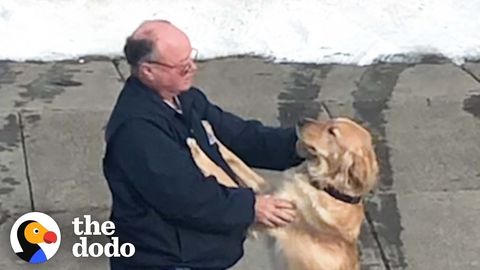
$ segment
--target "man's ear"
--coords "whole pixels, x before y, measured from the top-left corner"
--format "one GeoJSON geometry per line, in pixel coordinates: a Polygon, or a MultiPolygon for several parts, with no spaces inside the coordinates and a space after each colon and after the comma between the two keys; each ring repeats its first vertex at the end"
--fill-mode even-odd
{"type": "Polygon", "coordinates": [[[153,79],[153,74],[152,69],[150,66],[142,64],[141,63],[138,67],[138,77],[143,80],[149,82],[151,82],[153,79]]]}

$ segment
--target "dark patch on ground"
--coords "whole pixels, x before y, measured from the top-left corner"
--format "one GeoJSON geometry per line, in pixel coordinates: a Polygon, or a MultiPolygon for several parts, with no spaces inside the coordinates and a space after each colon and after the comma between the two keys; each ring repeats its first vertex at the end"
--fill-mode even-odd
{"type": "Polygon", "coordinates": [[[27,122],[27,123],[32,124],[38,122],[40,119],[41,121],[41,116],[38,114],[31,114],[24,116],[24,117],[27,122]]]}
{"type": "Polygon", "coordinates": [[[15,188],[7,187],[2,187],[4,188],[0,188],[0,196],[3,195],[5,195],[11,193],[14,189],[15,188]]]}
{"type": "Polygon", "coordinates": [[[67,210],[60,209],[62,210],[49,210],[48,213],[50,215],[55,215],[64,214],[70,212],[67,210]]]}
{"type": "Polygon", "coordinates": [[[393,183],[393,174],[390,162],[390,149],[386,137],[384,110],[388,109],[388,103],[391,97],[394,88],[401,72],[409,66],[404,65],[380,65],[370,67],[366,70],[357,83],[357,89],[351,93],[354,98],[353,106],[356,112],[356,119],[367,125],[375,140],[376,150],[380,164],[381,170],[380,178],[381,180],[380,186],[382,190],[390,190],[393,183]]]}
{"type": "Polygon", "coordinates": [[[419,63],[426,64],[439,64],[452,63],[451,59],[448,58],[442,55],[436,54],[423,54],[422,53],[421,58],[419,63]]]}
{"type": "Polygon", "coordinates": [[[260,76],[272,76],[272,73],[266,72],[258,72],[256,73],[255,74],[255,75],[260,76]]]}
{"type": "Polygon", "coordinates": [[[480,119],[480,95],[472,95],[463,101],[463,110],[471,114],[475,117],[479,119],[480,119]]]}
{"type": "Polygon", "coordinates": [[[0,126],[0,152],[8,150],[9,151],[11,151],[18,146],[19,140],[20,142],[19,127],[17,121],[17,116],[14,114],[10,114],[5,118],[3,119],[7,122],[2,126],[0,126]]]}
{"type": "Polygon", "coordinates": [[[56,96],[64,92],[66,87],[73,87],[82,85],[83,84],[72,79],[75,73],[80,71],[79,70],[67,69],[65,65],[60,63],[56,63],[49,69],[45,73],[41,74],[34,80],[28,84],[22,85],[27,91],[19,94],[22,99],[23,100],[15,102],[15,107],[20,107],[34,100],[40,100],[46,103],[51,103],[56,96]]]}
{"type": "Polygon", "coordinates": [[[407,54],[396,54],[381,56],[373,61],[375,65],[380,64],[403,64],[407,63],[412,64],[416,64],[420,63],[425,64],[440,64],[453,63],[450,59],[442,55],[438,54],[420,54],[411,53],[407,54]]]}
{"type": "Polygon", "coordinates": [[[320,103],[316,100],[322,86],[315,80],[318,70],[320,70],[320,76],[323,80],[331,69],[331,66],[319,65],[320,66],[308,65],[299,65],[291,75],[292,81],[285,82],[286,90],[278,95],[279,103],[279,120],[282,127],[293,127],[298,121],[298,120],[305,117],[316,118],[321,110],[320,103]]]}
{"type": "Polygon", "coordinates": [[[35,60],[26,60],[25,63],[40,65],[45,65],[51,63],[47,61],[35,60]]]}
{"type": "Polygon", "coordinates": [[[22,72],[16,72],[12,71],[9,65],[9,63],[5,62],[1,62],[0,65],[0,89],[3,84],[12,84],[14,83],[16,78],[22,72]]]}
{"type": "Polygon", "coordinates": [[[430,98],[426,98],[426,101],[427,107],[431,107],[431,99],[430,98]]]}
{"type": "Polygon", "coordinates": [[[359,250],[361,261],[361,270],[368,270],[372,269],[376,270],[380,269],[384,269],[383,262],[378,258],[381,258],[380,252],[379,248],[372,235],[372,232],[369,225],[363,222],[361,230],[361,233],[359,237],[359,250]]]}
{"type": "Polygon", "coordinates": [[[3,179],[2,178],[2,182],[13,186],[18,185],[20,185],[20,182],[16,181],[13,177],[7,177],[3,179]]]}
{"type": "Polygon", "coordinates": [[[81,86],[82,84],[83,83],[71,80],[62,79],[57,81],[52,82],[52,84],[59,86],[69,87],[76,86],[81,86]]]}
{"type": "Polygon", "coordinates": [[[0,172],[8,172],[9,170],[7,166],[0,164],[0,172]]]}
{"type": "Polygon", "coordinates": [[[8,219],[12,216],[10,215],[8,210],[4,210],[2,207],[2,203],[0,201],[0,226],[4,224],[4,223],[8,221],[8,219]]]}
{"type": "MultiPolygon", "coordinates": [[[[388,103],[391,97],[399,76],[408,66],[404,64],[385,64],[371,66],[363,73],[357,85],[357,90],[351,93],[354,98],[353,106],[356,112],[355,118],[368,127],[373,136],[376,152],[380,167],[380,190],[385,191],[391,190],[393,183],[393,173],[392,166],[390,162],[390,148],[387,141],[385,125],[386,123],[384,111],[388,109],[388,103]]],[[[397,205],[395,193],[386,195],[380,195],[380,205],[370,202],[367,204],[368,210],[373,219],[373,223],[379,224],[373,228],[377,236],[380,245],[385,254],[388,265],[392,270],[396,267],[405,268],[407,264],[403,252],[403,244],[400,237],[401,229],[401,219],[397,205]]]]}

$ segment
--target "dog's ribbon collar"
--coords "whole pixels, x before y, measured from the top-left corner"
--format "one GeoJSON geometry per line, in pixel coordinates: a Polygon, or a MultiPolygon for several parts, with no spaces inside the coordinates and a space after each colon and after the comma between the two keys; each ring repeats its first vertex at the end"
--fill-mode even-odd
{"type": "Polygon", "coordinates": [[[352,204],[356,204],[360,202],[362,198],[363,197],[358,196],[356,197],[352,196],[342,193],[333,187],[332,186],[328,186],[323,189],[323,190],[336,199],[337,199],[346,203],[352,204]]]}

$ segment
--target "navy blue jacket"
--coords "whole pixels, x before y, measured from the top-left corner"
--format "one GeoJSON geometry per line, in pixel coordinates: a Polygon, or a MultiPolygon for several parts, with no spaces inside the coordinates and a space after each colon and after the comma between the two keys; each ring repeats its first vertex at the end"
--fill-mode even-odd
{"type": "Polygon", "coordinates": [[[210,145],[200,120],[206,119],[210,122],[219,140],[252,167],[282,170],[297,164],[300,160],[295,153],[296,136],[293,128],[267,128],[257,121],[246,121],[211,104],[200,90],[193,87],[179,96],[183,114],[178,113],[166,104],[156,93],[134,78],[130,76],[119,96],[106,128],[106,151],[103,161],[104,173],[111,191],[113,203],[110,219],[116,224],[115,236],[119,237],[120,243],[128,242],[134,244],[136,251],[132,258],[114,259],[119,263],[133,265],[139,268],[173,266],[181,266],[197,268],[226,268],[236,263],[243,254],[243,245],[247,229],[254,219],[254,207],[255,199],[253,191],[247,188],[229,188],[217,183],[213,177],[204,177],[192,158],[185,139],[193,136],[207,155],[227,172],[232,172],[220,155],[216,145],[210,145]]]}

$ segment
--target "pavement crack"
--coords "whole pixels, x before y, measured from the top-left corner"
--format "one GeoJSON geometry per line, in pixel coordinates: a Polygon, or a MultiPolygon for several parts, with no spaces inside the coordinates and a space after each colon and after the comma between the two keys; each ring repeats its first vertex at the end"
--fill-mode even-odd
{"type": "Polygon", "coordinates": [[[27,151],[25,140],[24,127],[22,115],[19,111],[17,114],[18,115],[20,131],[21,141],[23,152],[24,159],[25,173],[27,180],[30,199],[30,203],[31,211],[34,212],[35,210],[35,206],[33,194],[32,184],[30,174],[27,151]]]}
{"type": "Polygon", "coordinates": [[[115,69],[117,72],[119,76],[121,81],[124,82],[126,81],[125,77],[122,73],[120,69],[120,59],[112,59],[112,64],[114,65],[115,69]]]}
{"type": "Polygon", "coordinates": [[[373,237],[378,247],[380,254],[381,259],[386,270],[391,270],[388,259],[386,255],[385,251],[384,251],[380,241],[380,238],[377,231],[375,229],[375,225],[374,227],[373,221],[368,211],[365,211],[365,216],[371,231],[373,237]]]}
{"type": "Polygon", "coordinates": [[[476,76],[473,72],[468,69],[463,65],[459,67],[461,68],[461,69],[468,74],[478,83],[480,83],[480,78],[476,76]]]}

